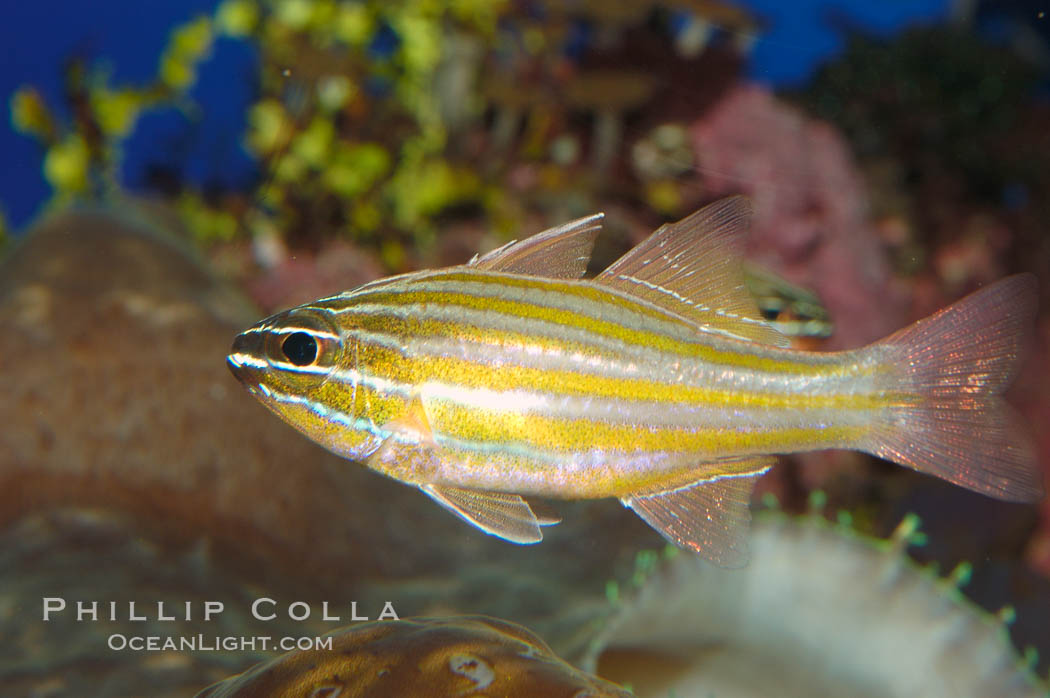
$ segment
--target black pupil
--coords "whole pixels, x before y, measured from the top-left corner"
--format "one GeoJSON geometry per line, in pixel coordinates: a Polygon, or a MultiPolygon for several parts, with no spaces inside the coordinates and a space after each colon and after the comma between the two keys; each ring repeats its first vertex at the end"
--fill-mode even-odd
{"type": "Polygon", "coordinates": [[[310,334],[303,332],[296,332],[289,335],[283,343],[282,348],[285,355],[291,363],[297,366],[305,366],[311,364],[316,360],[318,352],[318,346],[316,340],[310,334]]]}

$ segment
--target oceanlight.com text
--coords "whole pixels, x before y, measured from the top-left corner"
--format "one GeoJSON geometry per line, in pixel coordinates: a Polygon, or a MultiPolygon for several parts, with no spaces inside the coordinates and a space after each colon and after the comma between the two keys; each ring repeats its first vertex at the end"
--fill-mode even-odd
{"type": "Polygon", "coordinates": [[[333,638],[324,636],[281,637],[263,636],[220,636],[200,634],[181,636],[145,636],[116,633],[109,636],[107,646],[114,651],[135,651],[139,652],[160,651],[253,651],[330,650],[333,646],[333,638]]]}

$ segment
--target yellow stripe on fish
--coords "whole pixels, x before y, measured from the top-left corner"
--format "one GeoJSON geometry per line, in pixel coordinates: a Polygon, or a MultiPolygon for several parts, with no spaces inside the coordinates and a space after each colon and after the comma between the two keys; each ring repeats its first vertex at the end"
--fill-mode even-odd
{"type": "Polygon", "coordinates": [[[1015,369],[1018,348],[1035,312],[1034,278],[1013,276],[872,346],[842,353],[816,353],[787,349],[785,338],[765,323],[743,283],[739,253],[750,213],[745,199],[733,198],[712,205],[673,225],[665,226],[593,280],[581,280],[601,217],[581,219],[502,248],[461,267],[391,277],[275,315],[238,336],[228,361],[236,376],[265,404],[302,432],[331,450],[421,489],[441,505],[484,531],[520,543],[538,542],[550,521],[537,518],[521,494],[568,498],[618,497],[670,540],[725,565],[742,564],[750,489],[778,454],[826,448],[862,449],[995,497],[1028,500],[1042,493],[1029,450],[997,398],[1015,369]]]}
{"type": "MultiPolygon", "coordinates": [[[[338,300],[380,306],[380,312],[409,307],[428,318],[427,309],[440,308],[446,315],[459,311],[472,312],[470,317],[484,319],[486,314],[516,321],[531,320],[574,329],[578,336],[606,339],[731,365],[745,365],[765,371],[802,372],[809,370],[804,362],[781,359],[775,355],[751,354],[698,342],[693,335],[710,329],[699,328],[664,310],[582,282],[571,283],[542,279],[529,279],[507,275],[447,273],[436,274],[410,281],[406,280],[384,293],[375,288],[359,295],[340,296],[338,300]],[[472,285],[475,291],[454,289],[454,284],[472,285]],[[438,288],[416,290],[427,281],[438,288]]],[[[715,337],[732,338],[732,334],[723,331],[711,333],[715,337]]]]}

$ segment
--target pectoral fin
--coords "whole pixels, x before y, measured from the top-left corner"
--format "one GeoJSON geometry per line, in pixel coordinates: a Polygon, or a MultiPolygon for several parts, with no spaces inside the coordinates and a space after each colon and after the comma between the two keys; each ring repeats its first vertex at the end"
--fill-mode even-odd
{"type": "Polygon", "coordinates": [[[439,504],[462,519],[488,533],[516,543],[527,544],[536,543],[542,540],[541,526],[559,523],[560,519],[543,512],[539,518],[520,495],[419,482],[416,477],[433,469],[436,464],[447,459],[436,442],[421,399],[415,398],[404,413],[383,426],[392,434],[365,462],[374,469],[405,482],[412,482],[439,504]]]}
{"type": "Polygon", "coordinates": [[[741,567],[747,563],[748,553],[746,538],[751,518],[749,505],[750,495],[756,481],[773,463],[772,459],[765,458],[733,463],[732,473],[709,476],[670,490],[621,498],[624,505],[632,509],[669,541],[681,547],[692,550],[716,564],[725,567],[741,567]]]}
{"type": "Polygon", "coordinates": [[[537,518],[527,502],[519,495],[462,488],[440,485],[427,484],[422,486],[422,490],[437,502],[462,519],[488,533],[519,544],[531,544],[540,542],[543,536],[539,526],[559,523],[549,517],[537,518]]]}

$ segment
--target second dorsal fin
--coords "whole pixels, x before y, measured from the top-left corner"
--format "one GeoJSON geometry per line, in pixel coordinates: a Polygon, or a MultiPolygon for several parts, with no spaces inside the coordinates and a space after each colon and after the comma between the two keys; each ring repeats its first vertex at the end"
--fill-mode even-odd
{"type": "Polygon", "coordinates": [[[546,230],[520,241],[513,241],[482,256],[475,256],[467,265],[481,269],[555,278],[578,279],[585,273],[604,215],[599,213],[546,230]]]}
{"type": "Polygon", "coordinates": [[[735,196],[712,203],[678,222],[662,226],[596,277],[594,281],[641,298],[694,322],[708,330],[730,337],[786,347],[790,341],[764,320],[745,284],[742,269],[742,249],[751,215],[750,205],[745,197],[735,196]]]}

